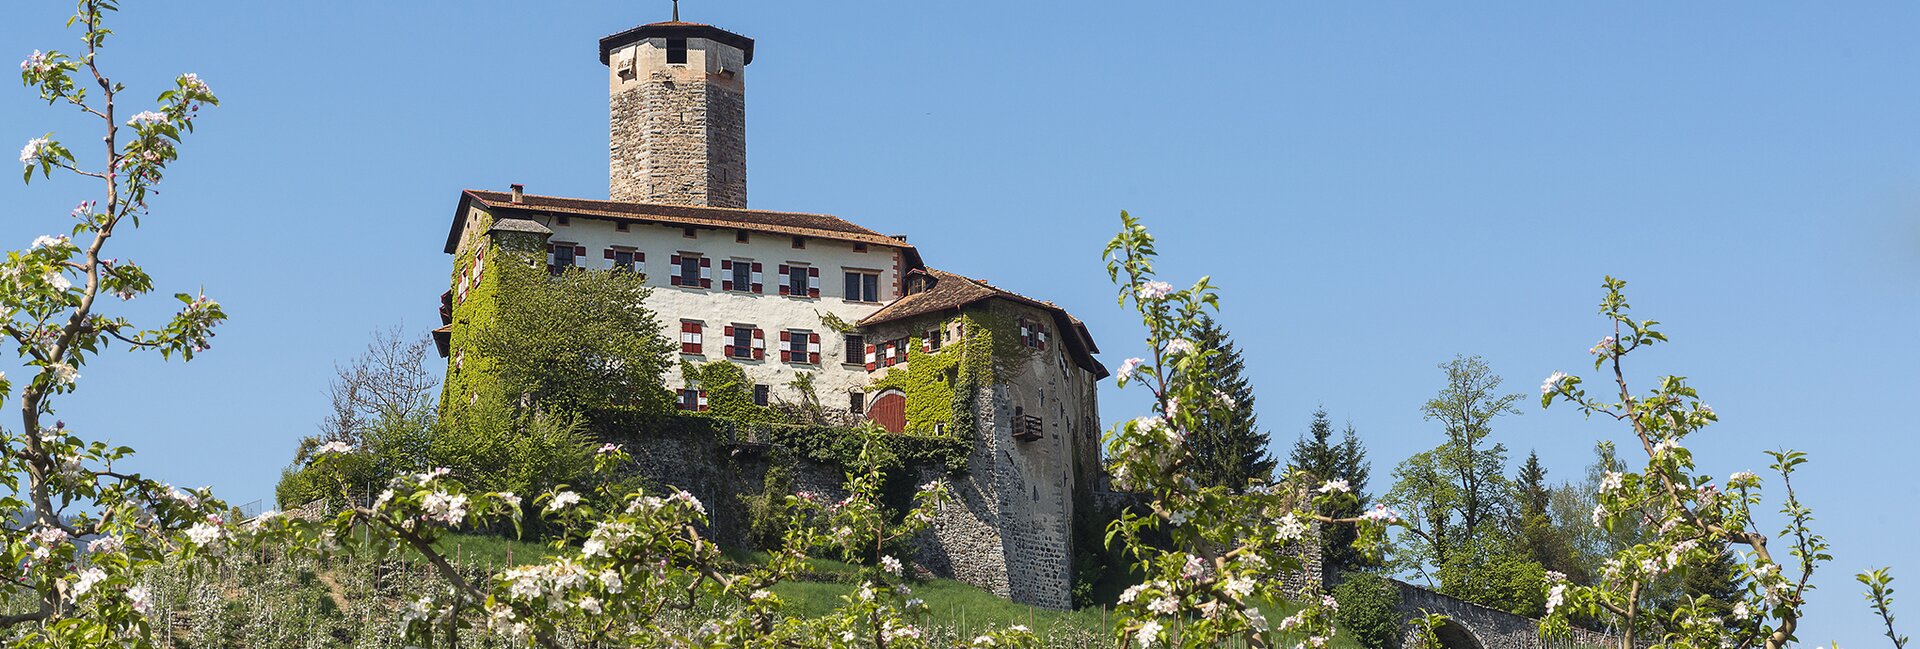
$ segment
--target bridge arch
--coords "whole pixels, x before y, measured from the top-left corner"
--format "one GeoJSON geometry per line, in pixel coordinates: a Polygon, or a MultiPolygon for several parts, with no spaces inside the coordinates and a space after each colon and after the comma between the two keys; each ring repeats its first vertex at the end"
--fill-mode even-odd
{"type": "MultiPolygon", "coordinates": [[[[1456,620],[1449,618],[1442,621],[1434,630],[1440,649],[1487,649],[1487,645],[1482,640],[1470,627],[1456,620]]],[[[1411,624],[1402,642],[1402,647],[1413,648],[1425,647],[1422,630],[1416,625],[1411,624]]]]}

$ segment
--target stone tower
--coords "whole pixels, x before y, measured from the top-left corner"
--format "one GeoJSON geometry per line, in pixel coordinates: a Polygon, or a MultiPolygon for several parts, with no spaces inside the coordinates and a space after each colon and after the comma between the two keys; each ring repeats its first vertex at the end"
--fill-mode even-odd
{"type": "Polygon", "coordinates": [[[746,208],[744,68],[752,60],[754,40],[708,25],[675,20],[644,25],[599,40],[600,59],[610,67],[610,197],[617,201],[737,208],[746,208]]]}

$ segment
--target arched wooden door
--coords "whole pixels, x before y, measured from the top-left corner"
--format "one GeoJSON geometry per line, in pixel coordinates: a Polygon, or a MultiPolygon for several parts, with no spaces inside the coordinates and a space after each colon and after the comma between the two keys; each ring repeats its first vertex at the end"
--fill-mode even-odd
{"type": "Polygon", "coordinates": [[[867,412],[867,418],[875,423],[888,432],[897,433],[904,431],[906,425],[905,400],[904,395],[896,390],[889,390],[878,395],[870,405],[867,412]]]}

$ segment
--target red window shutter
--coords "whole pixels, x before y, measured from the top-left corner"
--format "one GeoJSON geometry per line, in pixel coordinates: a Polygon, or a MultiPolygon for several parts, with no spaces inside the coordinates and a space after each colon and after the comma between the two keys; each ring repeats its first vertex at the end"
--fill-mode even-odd
{"type": "MultiPolygon", "coordinates": [[[[729,259],[722,259],[721,266],[722,271],[730,271],[733,266],[733,261],[729,259]]],[[[731,279],[722,279],[722,289],[730,291],[735,288],[731,279]]],[[[729,273],[728,278],[732,277],[729,273]]]]}
{"type": "Polygon", "coordinates": [[[809,288],[809,298],[820,298],[820,289],[816,288],[809,288]]]}
{"type": "Polygon", "coordinates": [[[790,266],[786,264],[780,264],[778,269],[779,274],[784,276],[790,274],[790,266]]]}
{"type": "Polygon", "coordinates": [[[722,286],[723,290],[730,291],[734,289],[733,283],[727,279],[722,279],[722,286]]]}
{"type": "Polygon", "coordinates": [[[722,260],[722,264],[721,266],[722,270],[731,270],[733,261],[729,260],[722,260]]]}
{"type": "Polygon", "coordinates": [[[583,246],[575,246],[575,253],[576,257],[583,258],[587,255],[587,249],[583,246]]]}
{"type": "Polygon", "coordinates": [[[786,343],[790,341],[791,332],[784,330],[782,330],[779,335],[779,339],[782,343],[786,343]]]}
{"type": "Polygon", "coordinates": [[[751,285],[751,292],[757,294],[761,294],[763,291],[763,284],[759,283],[755,283],[751,285]]]}
{"type": "Polygon", "coordinates": [[[707,268],[711,266],[711,258],[705,257],[701,257],[699,264],[701,268],[707,268]]]}
{"type": "Polygon", "coordinates": [[[551,243],[547,243],[547,252],[552,253],[556,251],[556,246],[551,243]]]}
{"type": "Polygon", "coordinates": [[[615,258],[615,251],[611,248],[606,248],[603,253],[603,258],[611,260],[615,258]]]}
{"type": "Polygon", "coordinates": [[[808,273],[809,277],[819,277],[819,267],[808,267],[808,273]]]}
{"type": "Polygon", "coordinates": [[[765,354],[765,348],[763,330],[756,328],[752,331],[753,345],[753,358],[756,360],[764,360],[765,354]]]}
{"type": "Polygon", "coordinates": [[[697,395],[698,411],[708,411],[708,406],[707,395],[705,390],[700,390],[697,395]]]}
{"type": "Polygon", "coordinates": [[[725,344],[724,347],[723,354],[730,358],[735,356],[735,346],[731,344],[725,344]]]}
{"type": "Polygon", "coordinates": [[[711,278],[701,278],[700,283],[702,288],[711,288],[711,278]]]}
{"type": "Polygon", "coordinates": [[[877,353],[875,345],[865,345],[865,357],[866,361],[865,366],[866,370],[873,371],[877,368],[877,353]]]}
{"type": "Polygon", "coordinates": [[[724,335],[728,337],[732,337],[735,333],[735,327],[731,325],[725,325],[724,328],[724,335]]]}
{"type": "Polygon", "coordinates": [[[670,263],[676,267],[680,265],[682,261],[682,256],[675,254],[671,256],[670,263]]]}
{"type": "Polygon", "coordinates": [[[751,271],[757,273],[762,271],[762,264],[758,262],[752,263],[751,271]]]}

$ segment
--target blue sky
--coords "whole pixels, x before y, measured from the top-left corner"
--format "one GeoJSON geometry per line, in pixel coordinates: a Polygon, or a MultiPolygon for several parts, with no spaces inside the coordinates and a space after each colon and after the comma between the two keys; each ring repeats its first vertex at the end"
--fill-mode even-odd
{"type": "MultiPolygon", "coordinates": [[[[1920,55],[1912,37],[1920,12],[1914,4],[1684,3],[1491,3],[1468,8],[1425,4],[689,2],[684,14],[758,39],[748,78],[751,206],[837,214],[882,232],[909,234],[931,263],[1061,303],[1090,324],[1111,366],[1140,348],[1136,321],[1115,308],[1098,252],[1128,208],[1161,237],[1165,277],[1179,285],[1209,273],[1225,290],[1222,318],[1247,353],[1262,419],[1284,451],[1318,404],[1357,427],[1369,444],[1378,491],[1398,459],[1438,443],[1440,431],[1417,410],[1443,380],[1435,366],[1456,354],[1481,354],[1526,395],[1552,370],[1580,371],[1605,324],[1593,314],[1603,274],[1623,276],[1641,316],[1663,320],[1675,344],[1635,359],[1634,378],[1685,373],[1724,418],[1693,445],[1713,474],[1766,467],[1762,449],[1793,447],[1813,454],[1798,484],[1840,558],[1821,573],[1804,640],[1866,646],[1876,638],[1851,573],[1891,563],[1904,583],[1920,583],[1914,479],[1920,286],[1920,55]]],[[[314,431],[332,364],[355,354],[375,327],[429,328],[451,265],[440,248],[458,190],[525,183],[533,193],[603,198],[606,190],[605,69],[596,61],[596,38],[667,15],[657,3],[377,3],[129,2],[105,63],[143,99],[178,72],[197,71],[226,102],[206,115],[140,232],[115,246],[153,272],[164,291],[207,289],[234,317],[204,359],[185,365],[113,351],[89,367],[60,414],[80,431],[138,447],[137,468],[182,484],[211,484],[233,502],[267,499],[296,438],[314,431]]],[[[1537,448],[1555,479],[1578,477],[1596,438],[1623,439],[1620,427],[1530,406],[1494,434],[1519,455],[1537,448]]],[[[17,247],[58,228],[87,185],[0,182],[0,242],[17,247]]],[[[16,89],[0,93],[0,140],[15,142],[59,130],[83,153],[89,125],[16,89]]],[[[0,53],[74,47],[62,1],[10,7],[0,26],[0,53]]],[[[1102,409],[1109,422],[1139,413],[1141,393],[1105,389],[1102,409]]],[[[161,298],[131,304],[137,315],[164,312],[161,298]]]]}

